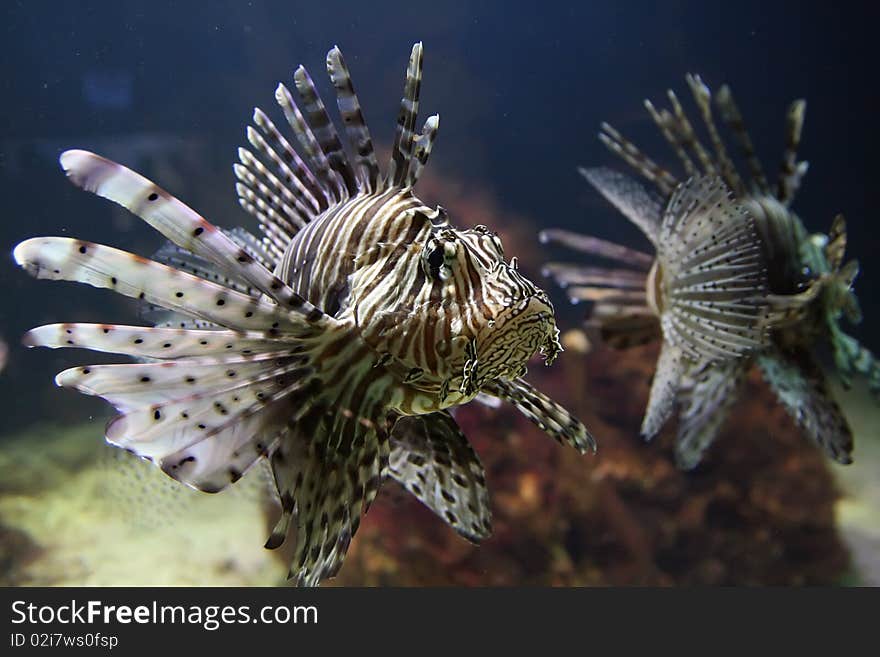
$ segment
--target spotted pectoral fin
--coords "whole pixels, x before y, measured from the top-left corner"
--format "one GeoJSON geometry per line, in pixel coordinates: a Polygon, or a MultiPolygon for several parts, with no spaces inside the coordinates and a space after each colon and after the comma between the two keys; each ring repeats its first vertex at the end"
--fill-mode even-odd
{"type": "Polygon", "coordinates": [[[509,402],[542,430],[562,444],[569,444],[583,454],[588,450],[596,452],[596,441],[583,424],[559,404],[534,388],[523,379],[510,380],[498,379],[484,385],[483,391],[509,402]]]}
{"type": "Polygon", "coordinates": [[[61,155],[60,162],[70,180],[79,187],[121,205],[140,217],[176,245],[212,263],[232,277],[240,279],[282,305],[309,315],[317,310],[296,294],[227,233],[213,225],[191,208],[146,178],[122,165],[86,151],[70,150],[61,155]]]}
{"type": "Polygon", "coordinates": [[[284,542],[291,520],[296,518],[297,544],[289,575],[299,586],[317,586],[322,580],[335,575],[341,566],[350,543],[358,528],[363,513],[377,493],[388,462],[389,444],[386,423],[322,408],[309,413],[291,426],[281,439],[270,460],[282,508],[282,514],[266,544],[266,548],[275,549],[284,542]]]}
{"type": "Polygon", "coordinates": [[[283,347],[260,331],[204,330],[195,330],[102,324],[74,323],[61,323],[36,327],[24,335],[22,342],[26,347],[80,348],[103,352],[128,355],[137,358],[171,360],[194,357],[242,355],[247,356],[259,353],[268,353],[283,347]]]}
{"type": "Polygon", "coordinates": [[[735,360],[719,363],[705,362],[692,364],[687,368],[678,397],[680,404],[678,433],[676,438],[675,453],[676,461],[679,467],[686,470],[692,469],[698,465],[703,454],[715,439],[731,408],[737,397],[737,390],[743,381],[748,368],[748,361],[735,360]]]}
{"type": "Polygon", "coordinates": [[[407,416],[399,419],[392,430],[388,475],[404,487],[467,540],[477,543],[491,535],[491,512],[484,470],[479,458],[449,413],[444,411],[417,416],[407,416]]]}
{"type": "Polygon", "coordinates": [[[765,345],[767,340],[767,272],[755,221],[734,199],[721,179],[713,177],[693,177],[676,189],[665,211],[658,246],[658,282],[665,292],[660,300],[664,335],[687,353],[694,360],[708,359],[715,360],[741,356],[765,345]]]}
{"type": "MultiPolygon", "coordinates": [[[[215,264],[178,246],[168,240],[152,257],[154,261],[194,275],[252,297],[259,298],[261,293],[240,278],[229,275],[215,264]]],[[[190,328],[217,328],[216,324],[194,322],[191,318],[178,312],[169,311],[157,305],[141,302],[138,315],[145,321],[159,327],[190,328]]],[[[267,268],[274,269],[274,264],[265,258],[270,258],[261,247],[259,240],[244,229],[237,228],[231,231],[225,231],[229,237],[267,268]]]]}
{"type": "Polygon", "coordinates": [[[676,402],[686,364],[685,357],[681,349],[670,343],[664,342],[661,349],[651,387],[648,405],[641,428],[641,433],[643,437],[649,440],[655,436],[672,413],[676,402]]]}
{"type": "Polygon", "coordinates": [[[283,306],[236,291],[224,286],[112,247],[61,237],[31,238],[17,245],[14,251],[16,262],[36,278],[82,282],[96,287],[111,289],[119,293],[199,320],[237,330],[258,330],[272,327],[277,332],[310,333],[334,323],[320,312],[304,315],[283,306]]]}
{"type": "Polygon", "coordinates": [[[814,441],[821,446],[830,457],[842,464],[852,463],[853,435],[839,407],[829,393],[823,372],[810,354],[805,351],[784,352],[777,349],[757,357],[764,377],[788,412],[802,430],[814,441]]]}

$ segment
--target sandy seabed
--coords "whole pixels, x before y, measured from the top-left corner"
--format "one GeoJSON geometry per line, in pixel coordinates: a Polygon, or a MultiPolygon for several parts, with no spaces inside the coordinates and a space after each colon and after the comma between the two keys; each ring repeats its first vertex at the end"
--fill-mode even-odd
{"type": "MultiPolygon", "coordinates": [[[[855,465],[844,467],[830,464],[795,429],[757,384],[707,458],[706,465],[694,473],[680,473],[669,463],[671,433],[647,446],[636,437],[640,408],[646,398],[652,351],[638,349],[631,359],[601,353],[585,357],[568,354],[555,376],[536,371],[539,386],[565,401],[566,392],[585,385],[578,411],[600,441],[599,455],[583,457],[552,442],[512,410],[466,406],[457,417],[486,465],[495,519],[495,535],[480,547],[469,545],[393,484],[386,485],[363,523],[335,585],[401,585],[830,584],[880,584],[880,407],[862,390],[838,395],[856,434],[855,465]],[[589,370],[614,373],[581,379],[581,357],[589,370]]],[[[110,585],[285,585],[290,546],[274,552],[261,547],[277,514],[264,469],[254,469],[227,491],[211,496],[182,487],[148,463],[102,443],[103,418],[72,427],[41,425],[0,440],[0,584],[17,586],[110,585]]]]}

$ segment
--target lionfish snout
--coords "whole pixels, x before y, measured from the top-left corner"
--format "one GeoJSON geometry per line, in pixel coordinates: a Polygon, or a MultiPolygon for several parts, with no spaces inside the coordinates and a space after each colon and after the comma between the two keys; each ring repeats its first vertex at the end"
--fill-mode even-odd
{"type": "MultiPolygon", "coordinates": [[[[478,342],[479,348],[479,359],[483,366],[484,373],[494,378],[515,378],[522,375],[529,360],[537,353],[541,353],[549,365],[561,351],[553,306],[544,291],[528,282],[530,290],[517,298],[511,298],[495,319],[489,322],[478,342]]],[[[514,270],[514,275],[519,276],[514,270]]]]}

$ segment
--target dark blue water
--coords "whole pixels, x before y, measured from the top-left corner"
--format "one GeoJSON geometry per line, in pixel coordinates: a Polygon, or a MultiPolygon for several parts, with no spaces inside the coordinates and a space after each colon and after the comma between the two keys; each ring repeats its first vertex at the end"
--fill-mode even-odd
{"type": "MultiPolygon", "coordinates": [[[[231,165],[254,104],[272,110],[275,83],[289,79],[296,65],[304,62],[327,95],[330,89],[323,72],[324,53],[335,43],[344,51],[376,141],[390,143],[410,44],[419,39],[426,43],[422,114],[441,113],[441,132],[430,165],[435,173],[492,196],[501,209],[528,219],[534,230],[557,224],[639,244],[639,236],[575,174],[576,165],[618,164],[595,137],[600,121],[610,120],[662,161],[673,163],[640,103],[646,97],[659,100],[670,85],[685,97],[684,73],[698,71],[713,88],[731,83],[765,165],[774,172],[781,152],[783,118],[789,102],[799,96],[809,100],[801,153],[812,164],[795,207],[812,230],[826,230],[837,211],[848,217],[852,256],[860,258],[864,270],[857,283],[866,319],[855,333],[877,352],[880,314],[874,290],[880,282],[874,195],[878,141],[874,57],[876,12],[856,5],[844,8],[816,3],[616,3],[229,2],[191,3],[131,0],[116,2],[4,2],[0,92],[0,189],[3,199],[0,334],[11,346],[10,363],[0,379],[4,432],[41,418],[79,417],[102,408],[91,400],[51,388],[51,375],[85,355],[26,351],[16,345],[23,330],[48,321],[132,321],[132,306],[108,293],[77,286],[33,281],[13,265],[10,249],[21,239],[40,234],[69,234],[149,254],[161,240],[138,221],[67,184],[57,165],[57,154],[72,146],[93,149],[138,168],[221,225],[247,222],[236,202],[231,165]]],[[[448,206],[458,224],[476,223],[443,198],[428,199],[448,206]]]]}

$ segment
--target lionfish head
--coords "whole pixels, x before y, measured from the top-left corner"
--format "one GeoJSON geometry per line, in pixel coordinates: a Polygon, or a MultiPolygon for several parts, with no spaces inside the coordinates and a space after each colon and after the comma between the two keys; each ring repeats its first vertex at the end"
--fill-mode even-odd
{"type": "Polygon", "coordinates": [[[483,382],[504,378],[514,378],[524,374],[526,363],[539,351],[549,365],[561,350],[552,305],[546,293],[519,272],[516,257],[506,262],[501,241],[497,234],[481,224],[470,230],[459,230],[444,226],[434,231],[424,246],[422,264],[430,278],[444,282],[444,297],[453,297],[462,312],[462,333],[471,336],[467,357],[475,366],[469,374],[472,379],[466,386],[476,390],[483,382]]]}

